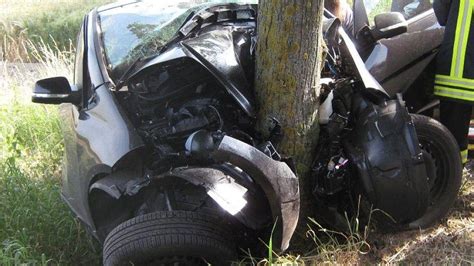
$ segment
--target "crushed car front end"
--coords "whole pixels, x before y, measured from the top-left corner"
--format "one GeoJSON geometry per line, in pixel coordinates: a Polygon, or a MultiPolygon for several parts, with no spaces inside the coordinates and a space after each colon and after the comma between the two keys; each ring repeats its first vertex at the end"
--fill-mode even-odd
{"type": "MultiPolygon", "coordinates": [[[[263,139],[255,129],[255,107],[253,97],[253,67],[256,38],[256,5],[244,3],[214,3],[196,5],[132,2],[120,5],[114,4],[96,9],[86,16],[79,42],[83,41],[83,51],[76,63],[76,79],[88,80],[71,88],[82,94],[82,102],[62,105],[63,129],[65,134],[66,154],[63,188],[63,198],[92,234],[104,244],[104,264],[112,264],[125,260],[144,262],[132,255],[138,251],[122,252],[114,246],[134,247],[133,240],[117,242],[120,234],[131,231],[141,230],[142,222],[153,216],[151,223],[159,224],[169,222],[186,224],[190,228],[202,226],[193,236],[213,239],[218,237],[206,233],[218,220],[227,231],[228,239],[214,244],[233,251],[226,258],[215,256],[203,240],[192,247],[209,254],[206,258],[219,264],[237,254],[237,245],[258,245],[258,238],[267,239],[274,225],[274,245],[281,250],[286,249],[296,227],[299,215],[299,189],[298,180],[290,166],[280,157],[270,139],[263,139]]],[[[165,226],[157,231],[185,241],[177,245],[169,244],[167,254],[175,254],[180,258],[186,247],[186,234],[165,226]]],[[[167,251],[167,241],[154,235],[154,230],[139,241],[154,241],[167,251]]],[[[150,259],[161,255],[153,254],[150,259]]],[[[216,248],[215,252],[225,252],[216,248]]]]}

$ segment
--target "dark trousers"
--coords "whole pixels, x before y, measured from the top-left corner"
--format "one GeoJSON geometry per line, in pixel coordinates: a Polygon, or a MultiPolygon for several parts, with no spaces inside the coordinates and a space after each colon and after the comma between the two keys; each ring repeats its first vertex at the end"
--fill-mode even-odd
{"type": "Polygon", "coordinates": [[[453,101],[445,100],[441,99],[440,104],[440,121],[448,128],[455,138],[459,146],[460,151],[463,158],[463,162],[467,161],[468,138],[468,134],[471,115],[472,109],[472,105],[453,101]]]}

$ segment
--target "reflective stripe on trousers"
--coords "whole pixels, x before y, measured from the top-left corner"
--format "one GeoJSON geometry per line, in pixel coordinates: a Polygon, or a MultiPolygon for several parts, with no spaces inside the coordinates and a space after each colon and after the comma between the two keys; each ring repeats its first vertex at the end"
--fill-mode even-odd
{"type": "Polygon", "coordinates": [[[470,79],[460,78],[443,75],[437,74],[435,77],[435,83],[438,85],[461,88],[474,91],[474,80],[470,79]]]}
{"type": "Polygon", "coordinates": [[[466,55],[467,45],[471,24],[473,9],[474,0],[460,0],[460,3],[457,21],[456,30],[454,41],[453,56],[452,55],[451,69],[450,76],[455,77],[462,78],[464,70],[464,64],[466,55]]]}
{"type": "Polygon", "coordinates": [[[462,89],[458,89],[450,87],[439,85],[436,84],[434,88],[434,94],[440,96],[457,99],[466,101],[470,101],[474,102],[474,90],[470,91],[462,89]]]}

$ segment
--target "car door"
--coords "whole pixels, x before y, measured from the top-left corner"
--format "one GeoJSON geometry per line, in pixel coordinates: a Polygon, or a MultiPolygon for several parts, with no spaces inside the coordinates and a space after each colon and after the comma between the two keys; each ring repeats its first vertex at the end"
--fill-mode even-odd
{"type": "Polygon", "coordinates": [[[361,35],[356,35],[355,41],[369,71],[381,84],[388,93],[392,96],[400,92],[406,92],[434,59],[438,48],[443,38],[444,30],[438,23],[432,8],[432,0],[354,0],[354,12],[356,28],[355,32],[361,31],[364,24],[368,30],[378,29],[374,22],[374,18],[388,12],[398,12],[402,14],[407,24],[407,29],[405,33],[400,34],[377,40],[371,40],[370,43],[361,48],[363,43],[368,41],[361,35]]]}
{"type": "Polygon", "coordinates": [[[112,90],[113,85],[109,80],[102,60],[97,23],[97,11],[92,11],[85,18],[78,36],[73,85],[74,89],[81,92],[82,100],[79,104],[62,104],[60,109],[65,148],[65,157],[63,171],[63,184],[62,195],[64,199],[74,212],[90,229],[94,230],[94,225],[92,221],[89,206],[89,188],[92,181],[109,173],[118,167],[119,162],[124,160],[126,155],[139,148],[143,147],[143,142],[119,105],[112,90]]]}
{"type": "Polygon", "coordinates": [[[72,85],[72,89],[81,92],[82,98],[79,104],[66,103],[60,104],[60,111],[61,123],[64,140],[64,157],[62,171],[63,180],[62,181],[62,196],[65,201],[71,208],[77,217],[83,221],[87,220],[87,215],[83,205],[79,203],[81,187],[80,182],[84,173],[81,151],[78,147],[78,137],[76,133],[76,129],[79,119],[79,114],[86,104],[84,92],[84,88],[90,85],[90,80],[87,74],[87,68],[86,59],[87,55],[86,50],[87,21],[88,17],[86,16],[83,21],[81,28],[77,37],[75,58],[74,63],[74,73],[72,85]]]}

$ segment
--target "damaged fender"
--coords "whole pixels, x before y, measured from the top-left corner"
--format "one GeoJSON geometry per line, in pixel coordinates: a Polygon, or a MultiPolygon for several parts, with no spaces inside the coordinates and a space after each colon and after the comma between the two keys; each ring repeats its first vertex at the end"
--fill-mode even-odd
{"type": "MultiPolygon", "coordinates": [[[[279,243],[278,248],[282,251],[287,249],[298,222],[300,205],[299,183],[297,177],[286,163],[274,160],[256,148],[229,136],[225,136],[215,150],[210,155],[215,161],[226,162],[245,170],[263,190],[270,206],[273,218],[277,225],[274,236],[279,243]]],[[[247,203],[244,196],[248,189],[237,183],[233,177],[221,170],[208,167],[180,167],[156,177],[158,179],[167,176],[173,176],[181,178],[199,186],[206,188],[208,195],[225,210],[234,215],[244,208],[247,203]]],[[[132,178],[132,173],[118,173],[114,174],[99,180],[90,187],[90,191],[97,189],[102,190],[114,198],[117,199],[124,195],[131,196],[150,184],[151,179],[146,177],[132,178]]]]}
{"type": "MultiPolygon", "coordinates": [[[[287,249],[292,236],[294,232],[298,221],[300,204],[299,183],[297,177],[286,163],[274,160],[256,148],[229,136],[225,136],[215,150],[211,152],[210,156],[216,161],[223,162],[227,162],[242,169],[262,188],[268,200],[273,218],[277,225],[274,237],[280,243],[278,247],[282,252],[287,249]]],[[[173,168],[173,170],[158,177],[173,176],[181,178],[199,186],[205,187],[209,194],[220,206],[233,215],[243,209],[246,203],[243,197],[247,189],[235,182],[235,180],[227,174],[220,170],[212,168],[192,167],[173,168]]]]}
{"type": "Polygon", "coordinates": [[[235,182],[235,179],[230,176],[226,173],[220,170],[212,168],[197,167],[181,167],[174,169],[170,172],[158,177],[173,176],[186,180],[195,185],[204,187],[206,190],[208,195],[220,206],[232,215],[236,214],[244,208],[247,202],[243,197],[248,189],[235,182]]]}
{"type": "Polygon", "coordinates": [[[276,232],[276,236],[280,242],[279,248],[283,251],[287,249],[292,236],[295,230],[298,221],[300,205],[299,183],[297,177],[286,163],[274,160],[266,155],[256,148],[229,136],[225,136],[220,143],[218,147],[211,155],[216,161],[226,161],[246,171],[263,190],[269,202],[273,217],[277,223],[276,232]]]}
{"type": "Polygon", "coordinates": [[[106,193],[115,199],[119,199],[121,196],[125,195],[132,196],[136,194],[144,187],[148,186],[151,180],[146,177],[137,177],[136,173],[132,171],[118,171],[103,178],[93,183],[90,187],[89,192],[91,192],[96,189],[102,191],[106,193]]]}

